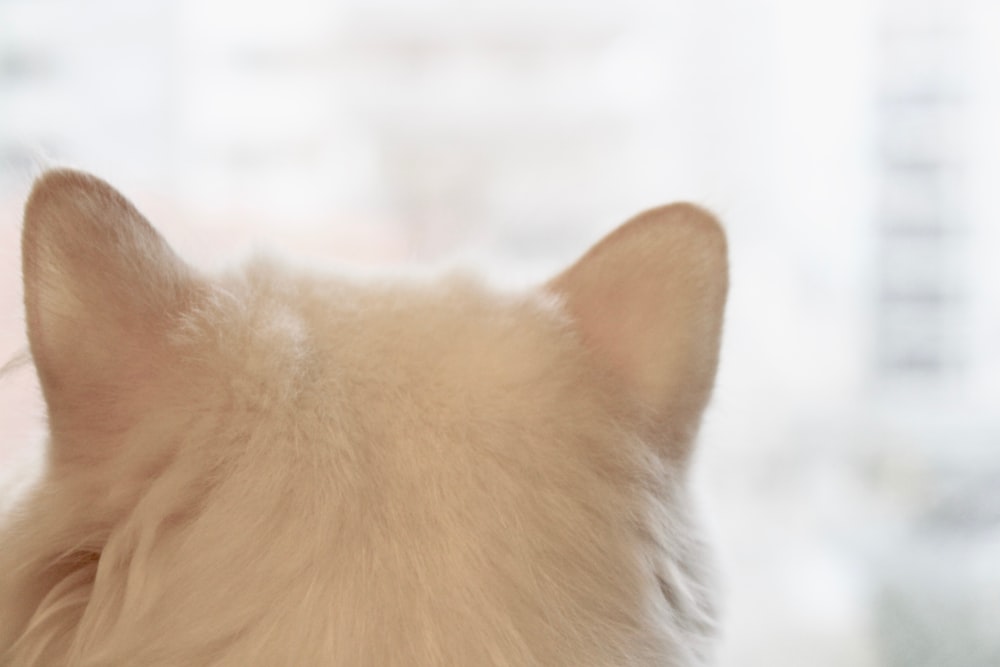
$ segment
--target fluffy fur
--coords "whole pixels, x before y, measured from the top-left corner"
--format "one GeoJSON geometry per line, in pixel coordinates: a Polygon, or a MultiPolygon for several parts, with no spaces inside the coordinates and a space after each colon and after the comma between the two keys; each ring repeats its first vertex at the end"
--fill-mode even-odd
{"type": "Polygon", "coordinates": [[[685,478],[695,432],[714,378],[727,279],[724,235],[709,213],[684,204],[653,210],[622,226],[561,276],[525,294],[498,293],[470,279],[454,276],[434,282],[358,281],[314,275],[259,260],[230,275],[206,277],[180,260],[130,203],[104,182],[79,172],[56,169],[39,178],[26,205],[23,238],[25,301],[31,351],[47,403],[50,434],[46,475],[0,529],[0,664],[14,667],[325,665],[693,666],[707,663],[714,623],[706,554],[691,518],[685,478]]]}

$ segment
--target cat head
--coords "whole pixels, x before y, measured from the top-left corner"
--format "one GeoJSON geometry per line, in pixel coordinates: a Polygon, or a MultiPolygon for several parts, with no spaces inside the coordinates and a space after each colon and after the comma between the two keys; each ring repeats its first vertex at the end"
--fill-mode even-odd
{"type": "Polygon", "coordinates": [[[317,274],[258,260],[224,275],[207,275],[183,261],[133,205],[106,183],[84,173],[56,169],[38,179],[25,209],[23,240],[24,292],[30,347],[45,399],[50,430],[47,474],[0,535],[8,545],[0,559],[0,655],[22,664],[372,664],[694,664],[704,655],[713,615],[700,542],[688,508],[684,482],[698,425],[714,381],[727,285],[725,237],[710,213],[681,203],[642,213],[607,237],[567,270],[532,290],[508,294],[456,275],[435,281],[357,280],[317,274]]]}

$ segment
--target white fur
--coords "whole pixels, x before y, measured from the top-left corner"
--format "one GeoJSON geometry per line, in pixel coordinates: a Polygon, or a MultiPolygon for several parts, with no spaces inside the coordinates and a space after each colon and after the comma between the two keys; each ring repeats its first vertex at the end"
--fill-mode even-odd
{"type": "MultiPolygon", "coordinates": [[[[590,336],[571,272],[539,290],[507,295],[454,275],[426,285],[324,278],[259,261],[234,274],[208,279],[183,266],[108,185],[75,172],[60,171],[41,177],[25,219],[25,287],[31,343],[53,422],[49,467],[43,480],[0,530],[0,664],[12,666],[455,665],[704,665],[708,660],[715,616],[704,549],[692,521],[685,479],[687,442],[693,435],[715,370],[719,326],[692,376],[672,379],[698,396],[693,402],[671,400],[662,415],[590,336]]],[[[725,288],[723,248],[717,287],[707,288],[719,321],[725,288]]],[[[676,315],[664,319],[663,335],[679,325],[676,315]]]]}

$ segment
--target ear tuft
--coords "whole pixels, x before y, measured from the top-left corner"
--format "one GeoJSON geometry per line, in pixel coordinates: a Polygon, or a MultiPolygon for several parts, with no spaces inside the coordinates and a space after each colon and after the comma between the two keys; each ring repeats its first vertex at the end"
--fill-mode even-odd
{"type": "Polygon", "coordinates": [[[548,288],[561,296],[586,346],[614,383],[648,413],[659,430],[676,443],[685,443],[693,434],[714,382],[728,282],[726,238],[721,226],[711,214],[693,204],[681,203],[652,209],[630,220],[593,247],[582,259],[550,283],[548,288]]]}
{"type": "MultiPolygon", "coordinates": [[[[23,263],[26,282],[35,277],[52,279],[78,270],[76,277],[91,282],[110,277],[107,270],[114,269],[134,276],[118,275],[117,278],[141,278],[140,273],[156,263],[163,271],[148,276],[155,281],[172,278],[185,269],[157,232],[124,196],[104,181],[85,173],[68,169],[57,169],[46,172],[36,180],[25,207],[22,241],[23,263]]],[[[73,281],[48,280],[46,288],[76,287],[73,281]]],[[[119,285],[131,289],[137,285],[119,285]]],[[[56,296],[42,292],[38,296],[56,296]]]]}

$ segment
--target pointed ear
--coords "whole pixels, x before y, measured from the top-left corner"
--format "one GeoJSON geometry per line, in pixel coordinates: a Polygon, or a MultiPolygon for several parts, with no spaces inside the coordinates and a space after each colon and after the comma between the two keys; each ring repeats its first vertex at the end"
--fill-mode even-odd
{"type": "Polygon", "coordinates": [[[88,428],[121,429],[129,396],[140,391],[162,365],[165,346],[164,326],[192,299],[196,286],[192,272],[178,259],[158,233],[126,199],[105,182],[84,173],[68,170],[48,171],[36,181],[25,208],[22,241],[24,289],[29,343],[46,399],[54,440],[60,433],[88,428]]]}
{"type": "Polygon", "coordinates": [[[721,227],[711,214],[691,204],[676,204],[644,212],[621,226],[595,246],[573,266],[548,284],[548,288],[562,298],[583,340],[597,362],[626,395],[640,406],[661,435],[670,439],[672,453],[683,459],[714,383],[728,283],[726,239],[721,227]]]}

